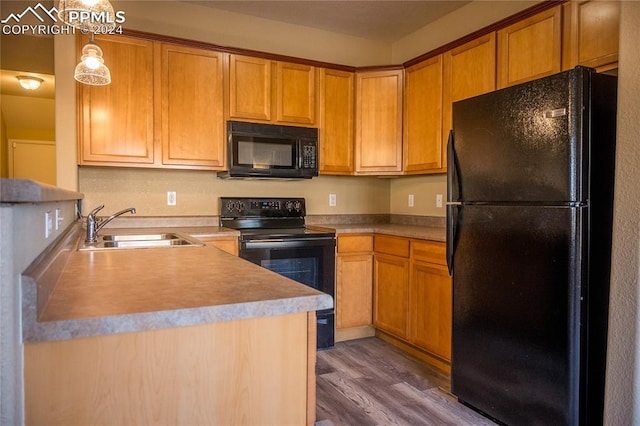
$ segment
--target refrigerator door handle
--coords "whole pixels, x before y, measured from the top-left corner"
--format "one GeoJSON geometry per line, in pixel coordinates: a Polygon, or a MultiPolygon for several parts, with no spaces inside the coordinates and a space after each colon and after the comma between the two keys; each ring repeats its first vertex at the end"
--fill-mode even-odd
{"type": "Polygon", "coordinates": [[[457,217],[456,210],[459,203],[448,203],[446,206],[446,258],[449,275],[453,275],[453,250],[456,232],[456,227],[457,217]]]}
{"type": "Polygon", "coordinates": [[[455,143],[454,132],[452,128],[449,133],[447,147],[447,202],[453,202],[455,196],[455,200],[458,200],[460,196],[460,192],[457,169],[457,161],[454,143],[455,143]]]}
{"type": "Polygon", "coordinates": [[[454,141],[454,131],[450,130],[448,139],[447,150],[447,195],[446,216],[446,257],[449,275],[453,274],[453,249],[455,237],[457,216],[454,218],[456,206],[460,204],[459,202],[454,202],[453,197],[459,198],[459,190],[454,195],[454,185],[458,185],[454,141]]]}

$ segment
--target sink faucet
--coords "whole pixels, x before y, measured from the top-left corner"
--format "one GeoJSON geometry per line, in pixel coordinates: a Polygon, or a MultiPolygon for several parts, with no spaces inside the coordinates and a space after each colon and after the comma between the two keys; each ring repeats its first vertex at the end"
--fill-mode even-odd
{"type": "Polygon", "coordinates": [[[133,214],[137,214],[135,208],[131,208],[125,209],[116,213],[105,219],[100,219],[96,218],[96,213],[105,207],[102,205],[90,212],[86,219],[86,226],[87,230],[86,236],[85,243],[93,243],[97,242],[97,232],[108,223],[115,218],[121,215],[129,212],[133,214]]]}

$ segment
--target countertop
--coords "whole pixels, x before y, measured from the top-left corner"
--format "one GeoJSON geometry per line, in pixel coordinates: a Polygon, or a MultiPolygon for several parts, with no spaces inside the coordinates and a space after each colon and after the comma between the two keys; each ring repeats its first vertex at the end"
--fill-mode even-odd
{"type": "Polygon", "coordinates": [[[420,239],[442,242],[446,242],[446,229],[442,227],[393,224],[333,224],[323,226],[325,227],[335,229],[337,235],[355,233],[375,233],[402,237],[420,239]]]}
{"type": "MultiPolygon", "coordinates": [[[[78,221],[59,242],[40,256],[23,274],[23,341],[30,342],[56,340],[193,325],[332,308],[334,299],[327,295],[211,246],[84,251],[76,251],[76,245],[83,232],[78,221]]],[[[438,226],[422,226],[399,224],[332,224],[312,225],[335,230],[337,235],[357,233],[376,233],[445,242],[445,228],[438,226]]],[[[213,226],[104,228],[110,232],[125,233],[162,232],[181,232],[204,240],[237,236],[239,231],[213,226]]]]}
{"type": "MultiPolygon", "coordinates": [[[[58,245],[42,255],[23,275],[23,341],[30,342],[56,340],[193,325],[332,308],[333,300],[330,296],[211,246],[199,247],[154,248],[93,251],[78,251],[74,248],[80,234],[81,227],[77,224],[58,245]]],[[[193,229],[193,235],[213,237],[236,232],[222,229],[193,229]]]]}
{"type": "Polygon", "coordinates": [[[12,179],[2,178],[0,181],[0,203],[39,203],[44,202],[73,200],[84,199],[84,194],[63,189],[58,187],[26,179],[12,179]]]}

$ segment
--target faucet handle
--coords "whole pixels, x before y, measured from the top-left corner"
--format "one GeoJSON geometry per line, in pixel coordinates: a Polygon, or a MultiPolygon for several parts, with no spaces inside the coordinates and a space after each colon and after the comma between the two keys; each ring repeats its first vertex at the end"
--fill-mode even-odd
{"type": "Polygon", "coordinates": [[[93,216],[94,218],[98,211],[102,210],[105,206],[104,205],[100,205],[90,212],[88,216],[93,216]]]}

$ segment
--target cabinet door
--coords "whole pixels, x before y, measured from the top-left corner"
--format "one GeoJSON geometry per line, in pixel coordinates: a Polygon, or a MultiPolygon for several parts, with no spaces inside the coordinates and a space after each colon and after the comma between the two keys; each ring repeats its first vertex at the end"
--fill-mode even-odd
{"type": "MultiPolygon", "coordinates": [[[[95,41],[103,51],[105,63],[110,69],[112,80],[111,84],[104,86],[94,86],[78,84],[79,96],[79,164],[87,165],[105,163],[126,165],[127,163],[146,164],[154,164],[154,55],[152,42],[134,38],[118,36],[96,36],[95,41]]],[[[80,37],[79,42],[79,50],[89,41],[87,37],[80,37]]]]}
{"type": "Polygon", "coordinates": [[[557,6],[498,31],[498,89],[556,73],[561,71],[561,6],[557,6]]]}
{"type": "Polygon", "coordinates": [[[161,47],[161,116],[163,164],[179,165],[202,166],[212,169],[223,169],[225,165],[225,148],[223,102],[223,68],[222,53],[211,51],[164,44],[161,47]]]}
{"type": "Polygon", "coordinates": [[[406,173],[426,172],[443,169],[442,109],[443,101],[442,95],[443,85],[443,68],[442,55],[438,55],[423,62],[407,69],[405,76],[405,98],[403,152],[404,166],[402,170],[406,173]]]}
{"type": "Polygon", "coordinates": [[[319,173],[324,174],[352,174],[354,170],[354,89],[355,73],[328,69],[321,69],[319,89],[320,104],[319,119],[320,140],[319,173]]]}
{"type": "Polygon", "coordinates": [[[315,68],[311,66],[284,62],[276,62],[276,120],[280,122],[296,124],[315,124],[315,110],[316,100],[315,95],[316,89],[315,68]]]}
{"type": "Polygon", "coordinates": [[[375,326],[396,336],[403,339],[407,339],[409,259],[379,254],[374,255],[374,322],[375,326]]]}
{"type": "Polygon", "coordinates": [[[272,74],[271,70],[272,64],[270,60],[236,55],[230,55],[229,64],[229,114],[231,118],[271,121],[271,80],[272,74]]]}
{"type": "Polygon", "coordinates": [[[452,293],[451,279],[445,266],[419,262],[413,262],[411,271],[410,292],[410,305],[409,310],[411,314],[410,329],[410,341],[428,351],[448,361],[451,357],[452,293]]]}
{"type": "Polygon", "coordinates": [[[402,170],[402,152],[403,70],[392,70],[388,71],[365,72],[357,74],[356,125],[356,172],[360,174],[396,174],[402,170]]]}
{"type": "Polygon", "coordinates": [[[342,329],[352,327],[372,325],[372,294],[373,254],[350,254],[348,255],[338,255],[336,267],[337,271],[336,290],[336,329],[342,329]]]}
{"type": "Polygon", "coordinates": [[[620,1],[595,1],[571,1],[564,4],[564,16],[563,69],[570,69],[578,65],[582,65],[598,69],[598,71],[603,71],[617,67],[618,57],[619,28],[620,18],[620,1]]]}
{"type": "Polygon", "coordinates": [[[452,127],[452,106],[453,102],[490,92],[496,90],[496,38],[495,33],[490,33],[449,51],[445,52],[443,56],[444,68],[442,139],[443,152],[442,171],[446,171],[446,146],[449,132],[452,127]]]}

